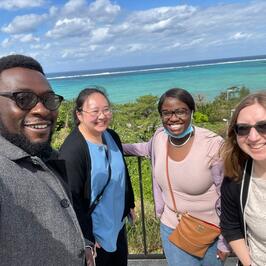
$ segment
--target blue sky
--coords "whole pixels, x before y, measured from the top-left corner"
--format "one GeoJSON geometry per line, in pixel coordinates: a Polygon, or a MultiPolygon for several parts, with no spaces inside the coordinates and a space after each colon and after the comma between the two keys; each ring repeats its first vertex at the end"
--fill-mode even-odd
{"type": "Polygon", "coordinates": [[[47,0],[0,0],[0,56],[15,53],[26,54],[32,56],[41,62],[46,72],[54,72],[128,66],[143,65],[211,59],[266,54],[266,0],[225,0],[221,1],[211,0],[181,0],[177,1],[169,0],[82,0],[57,1],[47,0]]]}

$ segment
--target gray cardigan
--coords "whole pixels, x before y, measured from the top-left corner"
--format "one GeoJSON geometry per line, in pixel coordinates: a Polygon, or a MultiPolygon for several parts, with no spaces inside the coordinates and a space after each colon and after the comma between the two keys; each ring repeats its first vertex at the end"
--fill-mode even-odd
{"type": "Polygon", "coordinates": [[[62,265],[84,266],[85,259],[84,250],[84,241],[78,221],[67,194],[63,186],[63,182],[59,176],[62,175],[62,167],[63,161],[55,160],[50,160],[45,163],[38,157],[31,156],[24,151],[0,136],[0,247],[0,264],[4,266],[22,265],[29,266],[41,265],[58,266],[62,265]]]}

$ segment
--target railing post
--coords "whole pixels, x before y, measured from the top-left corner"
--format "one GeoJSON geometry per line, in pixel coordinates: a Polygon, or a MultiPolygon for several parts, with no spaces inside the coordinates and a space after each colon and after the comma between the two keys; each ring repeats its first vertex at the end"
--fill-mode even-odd
{"type": "Polygon", "coordinates": [[[137,157],[138,159],[138,164],[139,182],[140,193],[141,203],[141,207],[142,225],[143,238],[144,250],[144,255],[147,255],[147,244],[146,237],[145,220],[144,202],[143,188],[142,175],[141,158],[142,157],[137,157]]]}

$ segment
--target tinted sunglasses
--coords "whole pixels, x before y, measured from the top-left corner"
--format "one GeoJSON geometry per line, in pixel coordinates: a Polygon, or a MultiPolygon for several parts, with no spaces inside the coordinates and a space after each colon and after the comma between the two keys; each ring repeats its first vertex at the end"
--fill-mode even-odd
{"type": "Polygon", "coordinates": [[[24,92],[15,92],[11,93],[7,92],[0,93],[0,96],[6,97],[12,99],[20,109],[25,110],[29,110],[36,106],[38,102],[41,102],[48,110],[53,111],[58,109],[60,105],[64,98],[63,97],[52,92],[48,92],[40,96],[32,92],[26,91],[24,92]]]}
{"type": "Polygon", "coordinates": [[[234,128],[235,133],[239,136],[245,136],[249,135],[251,128],[255,128],[258,133],[262,134],[266,134],[266,120],[264,121],[260,121],[255,124],[256,125],[240,124],[236,124],[234,128]]]}

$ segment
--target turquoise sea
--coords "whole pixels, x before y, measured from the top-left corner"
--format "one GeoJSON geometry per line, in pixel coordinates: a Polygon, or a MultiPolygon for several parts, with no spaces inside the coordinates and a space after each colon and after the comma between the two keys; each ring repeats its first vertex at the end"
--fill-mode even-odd
{"type": "Polygon", "coordinates": [[[257,91],[266,90],[266,56],[256,56],[252,57],[248,57],[221,59],[158,65],[143,66],[119,68],[82,71],[55,73],[47,74],[49,80],[55,92],[62,95],[67,99],[71,99],[76,98],[80,90],[91,85],[95,85],[104,87],[112,103],[124,103],[133,101],[140,96],[149,94],[156,95],[160,95],[169,88],[178,87],[186,89],[195,96],[199,94],[204,96],[206,100],[211,100],[221,92],[233,86],[245,86],[252,91],[257,91]]]}

